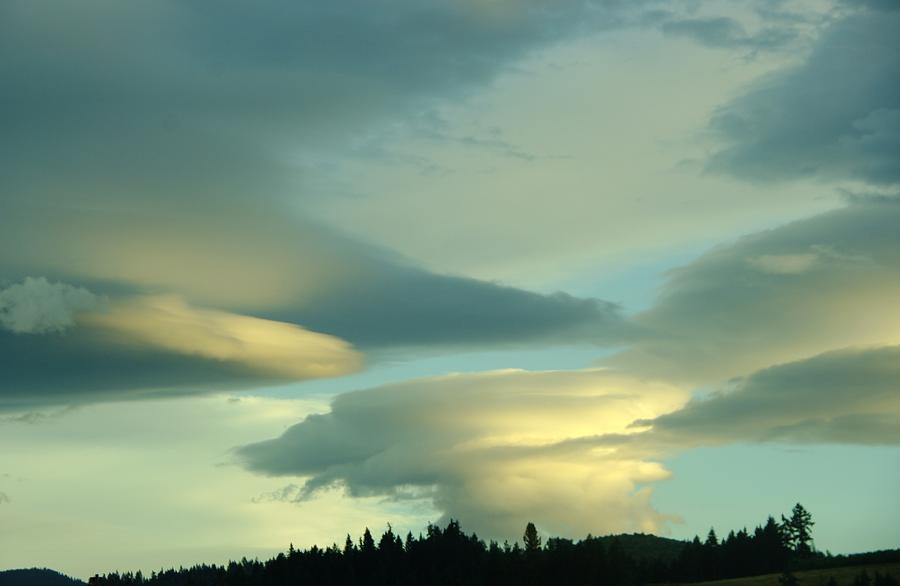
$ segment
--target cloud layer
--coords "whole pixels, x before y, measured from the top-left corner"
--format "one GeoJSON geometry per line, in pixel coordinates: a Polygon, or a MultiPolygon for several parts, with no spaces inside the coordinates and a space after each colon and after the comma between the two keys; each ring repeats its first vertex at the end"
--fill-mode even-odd
{"type": "Polygon", "coordinates": [[[836,20],[817,43],[811,55],[801,64],[786,71],[777,71],[754,84],[748,92],[720,108],[710,125],[728,144],[709,161],[709,169],[727,172],[752,181],[762,182],[809,177],[827,180],[861,180],[872,184],[894,186],[900,183],[900,67],[896,56],[900,50],[897,32],[900,27],[900,12],[895,3],[870,3],[871,8],[836,20]]]}
{"type": "Polygon", "coordinates": [[[771,367],[734,382],[726,389],[707,398],[693,401],[683,409],[654,419],[652,437],[667,445],[712,445],[734,442],[782,441],[812,443],[875,444],[900,444],[900,345],[879,348],[862,348],[833,351],[800,361],[771,367]]]}
{"type": "Polygon", "coordinates": [[[535,519],[550,531],[573,535],[591,530],[657,530],[666,520],[651,508],[646,485],[667,476],[658,461],[680,450],[742,442],[897,444],[900,419],[900,316],[895,309],[900,290],[900,200],[892,198],[857,198],[841,209],[752,235],[716,249],[671,274],[656,305],[636,319],[644,334],[628,350],[608,360],[620,370],[556,372],[502,372],[423,379],[338,396],[328,414],[311,416],[276,439],[240,447],[236,453],[248,468],[263,474],[306,477],[305,487],[285,498],[308,498],[319,488],[342,485],[353,495],[428,498],[439,509],[487,535],[512,535],[523,516],[535,519]],[[719,391],[687,403],[688,389],[704,384],[719,391]],[[642,417],[641,411],[658,411],[658,417],[642,417]],[[686,387],[654,381],[677,381],[686,387]]]}
{"type": "Polygon", "coordinates": [[[311,496],[316,490],[338,484],[346,487],[351,494],[430,499],[438,509],[484,535],[514,537],[526,517],[548,531],[563,534],[584,534],[591,531],[661,530],[668,519],[650,506],[651,489],[646,485],[668,476],[660,464],[633,456],[621,456],[613,447],[593,445],[593,437],[603,434],[632,434],[629,423],[650,413],[660,414],[676,409],[688,399],[685,391],[673,386],[601,370],[559,372],[503,371],[422,379],[337,396],[329,413],[309,416],[276,439],[240,447],[235,454],[250,469],[267,475],[308,476],[301,497],[311,496]]]}
{"type": "Polygon", "coordinates": [[[348,343],[329,335],[313,332],[292,324],[192,306],[175,296],[151,296],[122,298],[99,305],[97,296],[87,290],[41,279],[28,279],[3,291],[12,328],[0,334],[0,361],[4,374],[0,387],[0,409],[26,409],[54,403],[72,404],[95,400],[113,400],[168,393],[184,394],[280,381],[328,377],[352,373],[362,367],[362,357],[348,343]]]}
{"type": "MultiPolygon", "coordinates": [[[[456,244],[490,268],[542,254],[552,262],[564,247],[668,254],[671,244],[729,231],[799,209],[759,189],[719,195],[720,186],[668,169],[693,119],[752,73],[733,74],[726,52],[694,47],[699,77],[685,78],[648,30],[564,48],[529,86],[507,86],[513,95],[487,115],[486,138],[443,125],[440,107],[458,103],[515,68],[526,56],[581,33],[635,22],[658,24],[665,35],[688,37],[706,47],[747,53],[792,46],[812,26],[775,26],[692,9],[639,16],[646,4],[619,1],[9,1],[0,5],[0,411],[185,394],[355,373],[363,353],[549,346],[556,343],[630,346],[608,362],[614,368],[565,372],[504,371],[413,380],[337,396],[328,413],[310,415],[275,439],[247,443],[279,432],[257,422],[253,436],[234,435],[239,462],[260,475],[303,477],[304,487],[278,491],[269,478],[251,484],[274,498],[305,501],[341,485],[353,496],[426,503],[485,536],[518,537],[523,519],[535,520],[543,531],[580,536],[588,532],[659,531],[671,519],[652,507],[652,485],[669,474],[659,461],[675,449],[763,441],[897,444],[900,314],[900,199],[854,198],[845,208],[726,243],[671,273],[653,307],[630,321],[616,304],[559,293],[538,293],[466,276],[438,273],[340,230],[352,225],[339,205],[331,227],[312,219],[323,198],[339,198],[382,232],[410,232],[436,249],[456,244]],[[429,199],[402,173],[380,186],[403,192],[393,205],[370,198],[370,208],[321,178],[343,176],[350,158],[390,164],[379,140],[393,124],[422,140],[476,149],[469,184],[450,177],[429,199]],[[534,110],[511,111],[509,125],[559,153],[546,166],[524,168],[538,159],[507,140],[493,122],[524,95],[509,88],[546,86],[529,97],[534,110]],[[486,180],[484,148],[521,167],[486,180]],[[718,389],[711,397],[689,402],[689,389],[718,389]],[[727,66],[721,86],[700,78],[727,66]],[[454,227],[441,239],[431,231],[438,223],[454,227]]],[[[859,181],[887,192],[900,182],[900,14],[886,2],[845,3],[806,60],[757,81],[720,108],[708,126],[719,143],[706,169],[763,184],[811,177],[822,183],[859,181]]],[[[185,437],[156,429],[144,441],[178,439],[155,456],[162,462],[230,407],[197,402],[177,428],[185,437]]],[[[164,504],[207,503],[209,482],[227,476],[200,474],[186,499],[164,504]]],[[[110,407],[107,421],[117,426],[126,412],[110,407]]],[[[96,459],[94,446],[65,454],[96,459]]],[[[212,529],[229,502],[208,513],[212,529]]]]}
{"type": "Polygon", "coordinates": [[[733,244],[717,247],[693,262],[672,272],[661,290],[656,305],[635,319],[653,334],[612,360],[617,366],[645,374],[702,384],[715,383],[735,376],[746,375],[777,363],[790,362],[828,351],[854,345],[887,345],[900,343],[900,316],[895,303],[900,293],[900,199],[859,199],[841,209],[742,238],[733,244]]]}
{"type": "Polygon", "coordinates": [[[122,337],[122,343],[148,347],[225,363],[234,363],[259,372],[262,377],[268,376],[293,380],[341,375],[356,371],[361,365],[361,359],[348,344],[337,338],[309,331],[295,325],[213,310],[192,308],[176,296],[159,296],[142,298],[117,304],[105,311],[86,315],[81,318],[83,324],[122,337]]]}
{"type": "MultiPolygon", "coordinates": [[[[619,8],[570,1],[547,6],[540,2],[355,2],[340,6],[267,0],[248,8],[238,2],[138,2],[129,5],[93,0],[74,7],[66,2],[9,2],[0,7],[0,72],[9,83],[0,110],[0,155],[7,164],[0,188],[0,280],[17,284],[30,274],[44,277],[4,290],[0,305],[0,350],[10,370],[0,387],[0,398],[32,396],[36,402],[67,400],[64,389],[96,389],[112,397],[112,389],[189,388],[255,383],[273,376],[308,376],[309,359],[297,368],[278,350],[263,358],[264,343],[245,344],[245,335],[259,324],[289,338],[314,329],[369,351],[387,347],[520,345],[550,342],[616,343],[629,334],[617,307],[604,301],[535,293],[460,276],[438,274],[312,221],[306,205],[320,195],[308,180],[322,160],[337,160],[372,132],[403,117],[421,115],[442,100],[458,100],[532,52],[576,33],[585,26],[613,26],[619,8]],[[71,312],[88,308],[85,288],[114,302],[110,313],[74,332],[71,312]],[[195,336],[150,334],[150,322],[174,324],[196,333],[208,326],[203,352],[195,336]],[[22,339],[6,333],[71,330],[65,338],[22,339]],[[149,298],[183,299],[186,306],[162,308],[149,298]],[[143,297],[126,318],[121,300],[143,297]],[[52,289],[52,282],[67,283],[41,299],[36,288],[52,289]],[[235,372],[265,373],[259,380],[235,372]]],[[[319,370],[335,373],[353,370],[342,365],[319,370]]]]}

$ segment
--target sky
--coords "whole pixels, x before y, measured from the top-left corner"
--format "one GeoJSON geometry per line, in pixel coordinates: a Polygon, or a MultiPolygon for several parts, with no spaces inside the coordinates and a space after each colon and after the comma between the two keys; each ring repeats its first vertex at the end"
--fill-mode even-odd
{"type": "Polygon", "coordinates": [[[271,556],[289,546],[329,545],[366,528],[417,532],[452,518],[484,538],[517,540],[530,520],[547,536],[650,532],[680,539],[759,524],[800,502],[814,514],[816,548],[841,553],[900,547],[900,103],[900,5],[893,0],[478,0],[305,2],[217,0],[10,0],[0,4],[0,553],[0,568],[50,567],[75,576],[271,556]]]}

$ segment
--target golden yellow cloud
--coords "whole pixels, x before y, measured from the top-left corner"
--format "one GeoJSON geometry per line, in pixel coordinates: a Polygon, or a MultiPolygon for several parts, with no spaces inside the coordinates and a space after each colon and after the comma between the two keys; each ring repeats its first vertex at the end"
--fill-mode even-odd
{"type": "Polygon", "coordinates": [[[81,324],[119,335],[128,343],[235,364],[276,378],[301,379],[337,376],[360,370],[363,357],[346,342],[336,337],[307,330],[297,325],[211,309],[193,307],[173,294],[141,297],[114,303],[104,310],[79,315],[77,321],[81,324]]]}
{"type": "Polygon", "coordinates": [[[658,462],[646,461],[643,454],[621,446],[644,429],[629,426],[649,413],[663,414],[676,410],[688,402],[688,391],[672,385],[601,369],[538,372],[510,370],[419,379],[337,396],[329,413],[311,416],[275,439],[238,448],[237,455],[248,468],[265,474],[307,477],[302,498],[333,484],[345,485],[352,495],[392,495],[408,493],[430,499],[436,508],[482,535],[504,538],[516,536],[526,518],[550,533],[581,536],[589,532],[660,531],[671,518],[652,509],[649,484],[669,476],[658,462]]]}

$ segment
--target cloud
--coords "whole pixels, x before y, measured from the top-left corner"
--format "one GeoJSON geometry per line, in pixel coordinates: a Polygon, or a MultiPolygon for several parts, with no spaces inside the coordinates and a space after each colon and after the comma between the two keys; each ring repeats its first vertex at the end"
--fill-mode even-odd
{"type": "Polygon", "coordinates": [[[827,266],[839,265],[866,264],[869,260],[866,256],[841,253],[828,246],[822,245],[814,245],[809,247],[810,251],[798,254],[766,254],[746,259],[748,263],[761,272],[776,274],[800,274],[827,266]]]}
{"type": "Polygon", "coordinates": [[[74,325],[74,317],[77,312],[94,309],[101,303],[101,299],[86,289],[58,282],[54,283],[42,277],[36,278],[28,277],[21,283],[16,283],[4,289],[0,289],[0,327],[14,333],[40,334],[54,332],[60,332],[74,325]]]}
{"type": "Polygon", "coordinates": [[[858,199],[843,208],[739,239],[734,244],[719,246],[689,264],[671,272],[654,305],[634,320],[650,333],[610,362],[632,372],[699,384],[717,383],[735,376],[743,376],[777,363],[792,362],[843,347],[861,345],[890,345],[900,343],[900,314],[896,310],[896,300],[900,294],[900,231],[900,199],[858,199]]]}
{"type": "Polygon", "coordinates": [[[265,0],[249,6],[237,1],[141,2],[125,5],[105,0],[89,0],[74,7],[65,2],[5,3],[1,10],[0,66],[11,89],[4,96],[0,153],[10,162],[4,190],[33,202],[64,201],[79,204],[146,204],[148,199],[177,204],[181,190],[189,189],[192,201],[237,203],[249,196],[268,199],[303,196],[299,161],[344,147],[379,125],[430,107],[437,101],[464,97],[532,51],[577,33],[580,28],[616,26],[624,10],[571,0],[548,4],[534,0],[483,3],[444,1],[421,3],[408,0],[353,1],[341,5],[265,0]],[[58,186],[69,184],[64,196],[58,186]],[[66,54],[65,67],[57,58],[66,54]],[[41,172],[52,165],[53,174],[41,172]]]}
{"type": "Polygon", "coordinates": [[[843,3],[849,6],[854,7],[861,4],[873,10],[879,11],[892,12],[900,11],[900,6],[892,0],[843,0],[843,3]]]}
{"type": "Polygon", "coordinates": [[[668,20],[662,23],[661,29],[665,34],[690,38],[703,45],[712,48],[746,49],[755,50],[770,50],[782,48],[796,40],[797,34],[791,27],[768,27],[751,34],[747,32],[743,25],[734,18],[723,16],[711,17],[675,19],[668,20]]]}
{"type": "Polygon", "coordinates": [[[573,297],[564,293],[540,294],[512,287],[464,277],[434,274],[410,266],[383,264],[365,271],[342,286],[311,302],[309,306],[275,314],[345,338],[364,348],[442,346],[484,347],[488,345],[515,346],[580,342],[614,344],[634,337],[637,333],[624,317],[620,306],[606,301],[573,297]]]}
{"type": "Polygon", "coordinates": [[[276,490],[283,481],[250,474],[236,466],[226,465],[223,447],[273,435],[310,413],[328,409],[322,401],[241,396],[239,401],[218,394],[199,397],[146,401],[138,406],[120,403],[97,404],[76,409],[66,416],[40,425],[0,424],[0,443],[4,448],[0,487],[13,501],[0,506],[4,529],[0,534],[0,564],[4,567],[50,566],[82,578],[124,567],[147,574],[162,567],[189,566],[203,561],[221,563],[247,555],[265,560],[284,550],[289,542],[298,547],[321,546],[368,526],[374,530],[391,521],[396,531],[420,531],[434,514],[384,505],[377,499],[349,499],[332,492],[306,506],[274,501],[253,503],[252,496],[276,490]]]}
{"type": "Polygon", "coordinates": [[[242,446],[235,453],[248,469],[268,475],[307,477],[299,497],[309,498],[320,489],[340,484],[353,496],[419,497],[429,500],[446,516],[452,516],[483,535],[515,537],[524,518],[532,519],[549,532],[576,535],[591,531],[660,530],[669,519],[651,508],[649,484],[669,475],[660,464],[617,453],[613,447],[595,445],[594,438],[602,434],[634,434],[628,425],[648,413],[661,414],[682,406],[688,395],[672,385],[629,377],[605,369],[562,372],[501,371],[415,380],[337,396],[329,413],[310,416],[275,439],[242,446]]]}
{"type": "Polygon", "coordinates": [[[240,206],[207,213],[202,205],[200,210],[94,210],[48,209],[32,213],[20,209],[0,218],[0,260],[0,268],[9,266],[9,274],[32,269],[73,282],[88,282],[103,294],[174,293],[198,304],[275,320],[294,323],[341,337],[357,345],[368,347],[453,344],[457,345],[520,344],[573,339],[597,343],[616,343],[632,335],[617,305],[598,300],[535,293],[482,280],[430,272],[393,253],[369,246],[303,219],[290,211],[240,206]]]}
{"type": "Polygon", "coordinates": [[[74,7],[65,2],[5,3],[0,9],[0,68],[9,85],[0,114],[0,153],[9,169],[0,188],[0,278],[19,279],[31,273],[88,285],[103,294],[172,294],[198,306],[309,327],[369,348],[420,345],[530,344],[538,340],[620,341],[625,329],[617,307],[601,301],[535,293],[459,276],[437,274],[311,220],[308,202],[322,196],[308,179],[317,160],[336,161],[358,141],[385,125],[415,117],[444,99],[455,103],[535,50],[594,27],[616,26],[621,20],[618,7],[568,0],[549,6],[540,1],[468,2],[359,1],[339,6],[266,0],[249,8],[239,2],[138,2],[130,5],[93,0],[74,7]]]}
{"type": "Polygon", "coordinates": [[[227,363],[235,363],[257,371],[262,375],[295,380],[335,376],[356,371],[361,367],[361,358],[346,342],[334,337],[306,330],[296,325],[214,310],[193,308],[176,296],[147,297],[116,304],[107,310],[82,317],[81,321],[86,325],[121,336],[126,343],[227,363]]]}
{"type": "Polygon", "coordinates": [[[79,285],[59,285],[65,291],[87,288],[110,301],[107,313],[95,312],[61,334],[33,339],[0,328],[0,365],[5,373],[0,385],[0,408],[26,408],[49,403],[63,404],[144,396],[160,393],[189,393],[348,373],[356,369],[361,361],[351,345],[367,352],[390,348],[521,346],[549,343],[616,344],[635,335],[618,306],[598,300],[535,293],[469,278],[434,274],[388,253],[355,242],[291,216],[243,208],[203,220],[191,214],[170,216],[129,212],[74,211],[62,208],[44,211],[41,221],[12,214],[0,218],[10,229],[0,231],[0,265],[14,278],[21,259],[21,270],[39,268],[54,279],[79,285]],[[17,249],[33,256],[19,259],[17,249]],[[267,331],[266,340],[252,332],[267,331]]]}
{"type": "Polygon", "coordinates": [[[336,337],[307,330],[296,325],[211,309],[194,307],[175,296],[145,296],[113,299],[106,306],[76,315],[73,326],[61,334],[27,338],[11,333],[0,332],[0,361],[4,374],[0,384],[0,410],[25,410],[46,405],[118,400],[163,395],[192,394],[278,382],[337,376],[354,372],[361,368],[363,358],[348,343],[336,337]]]}
{"type": "Polygon", "coordinates": [[[351,495],[426,499],[485,535],[513,535],[523,515],[537,520],[552,533],[575,534],[593,530],[657,529],[666,522],[649,506],[649,494],[638,488],[667,476],[658,459],[690,447],[752,441],[825,442],[875,444],[897,442],[900,316],[894,309],[900,290],[900,199],[857,197],[842,208],[739,239],[715,249],[670,274],[654,307],[635,319],[643,334],[627,351],[607,361],[619,370],[532,373],[513,371],[423,379],[338,396],[329,413],[311,416],[275,439],[241,447],[235,453],[248,469],[268,475],[304,477],[306,484],[292,486],[271,498],[305,501],[324,487],[345,486],[351,495]],[[672,384],[710,385],[719,392],[686,404],[687,392],[672,384]],[[658,411],[658,417],[640,417],[640,410],[658,411]]]}
{"type": "Polygon", "coordinates": [[[712,121],[711,128],[726,143],[708,162],[708,169],[729,173],[749,181],[766,182],[811,177],[824,180],[861,180],[875,185],[892,186],[900,183],[900,105],[900,64],[894,56],[900,51],[900,41],[896,32],[900,26],[900,11],[858,10],[835,22],[821,36],[809,57],[801,65],[763,77],[745,93],[719,109],[712,121]]]}
{"type": "Polygon", "coordinates": [[[876,348],[852,348],[833,351],[800,361],[774,366],[732,382],[729,387],[707,398],[692,401],[685,408],[644,423],[653,425],[651,436],[668,445],[711,445],[734,442],[786,441],[807,443],[900,444],[900,345],[876,348]]]}
{"type": "Polygon", "coordinates": [[[800,254],[764,255],[757,257],[748,259],[748,262],[756,268],[763,272],[778,274],[798,274],[803,273],[811,269],[817,264],[819,257],[814,253],[804,253],[800,254]]]}

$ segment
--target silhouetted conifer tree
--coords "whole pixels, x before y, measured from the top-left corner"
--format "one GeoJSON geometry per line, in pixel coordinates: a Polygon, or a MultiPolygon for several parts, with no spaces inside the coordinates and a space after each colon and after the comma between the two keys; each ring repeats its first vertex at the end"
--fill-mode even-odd
{"type": "Polygon", "coordinates": [[[360,541],[360,550],[365,553],[372,553],[375,549],[375,545],[370,530],[366,527],[363,535],[360,541]]]}
{"type": "Polygon", "coordinates": [[[348,556],[352,554],[355,548],[355,546],[350,535],[351,534],[347,534],[345,543],[343,551],[343,554],[348,556]]]}
{"type": "Polygon", "coordinates": [[[528,522],[523,537],[524,550],[528,553],[532,553],[541,550],[542,541],[533,522],[528,522]]]}
{"type": "Polygon", "coordinates": [[[799,556],[804,557],[810,555],[813,551],[811,546],[812,540],[811,529],[814,524],[812,520],[811,515],[800,503],[797,503],[792,510],[792,514],[790,519],[785,518],[782,514],[782,526],[786,541],[789,547],[799,556]]]}
{"type": "MultiPolygon", "coordinates": [[[[137,573],[112,573],[90,579],[93,586],[301,586],[306,585],[339,586],[411,586],[425,584],[432,586],[522,586],[554,584],[577,586],[637,586],[650,583],[679,583],[771,573],[772,557],[790,553],[772,516],[751,534],[744,529],[730,532],[723,540],[694,538],[691,542],[668,542],[666,547],[681,548],[664,558],[650,558],[659,541],[637,541],[641,549],[635,550],[633,536],[597,538],[591,536],[579,541],[554,537],[546,538],[544,548],[533,524],[526,525],[524,550],[519,544],[484,543],[475,534],[467,535],[454,519],[444,528],[429,524],[426,536],[407,534],[405,544],[389,525],[376,543],[368,528],[356,544],[349,534],[342,549],[336,543],[324,550],[316,546],[304,550],[290,549],[265,562],[244,559],[221,566],[202,565],[156,572],[147,577],[137,573]]],[[[800,560],[802,568],[831,567],[853,563],[900,563],[900,549],[855,556],[829,556],[813,553],[800,560]]],[[[896,580],[888,575],[859,573],[852,586],[897,586],[896,580]]],[[[796,586],[796,577],[790,572],[785,557],[779,586],[796,586]]],[[[832,578],[825,586],[838,586],[832,578]]]]}

